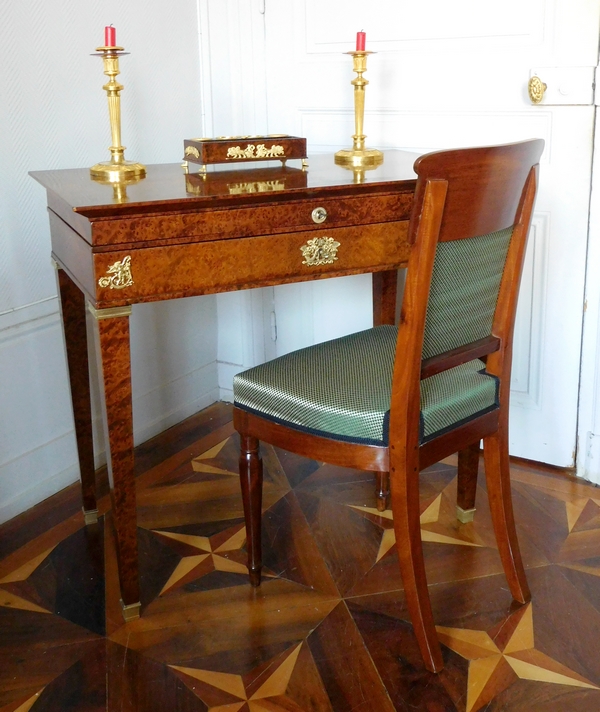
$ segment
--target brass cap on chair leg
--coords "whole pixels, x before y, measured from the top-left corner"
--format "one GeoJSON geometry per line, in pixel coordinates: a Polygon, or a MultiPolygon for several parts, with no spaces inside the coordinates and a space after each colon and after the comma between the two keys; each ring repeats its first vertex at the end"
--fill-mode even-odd
{"type": "Polygon", "coordinates": [[[83,510],[84,520],[86,525],[94,524],[98,522],[98,510],[96,509],[94,510],[83,510]]]}
{"type": "Polygon", "coordinates": [[[129,622],[137,619],[140,617],[141,602],[137,602],[132,604],[125,604],[121,598],[120,602],[122,610],[122,614],[125,622],[129,622]]]}
{"type": "Polygon", "coordinates": [[[476,509],[474,508],[466,510],[462,509],[459,505],[456,508],[456,515],[458,520],[462,523],[466,523],[470,522],[474,520],[474,516],[476,509]]]}

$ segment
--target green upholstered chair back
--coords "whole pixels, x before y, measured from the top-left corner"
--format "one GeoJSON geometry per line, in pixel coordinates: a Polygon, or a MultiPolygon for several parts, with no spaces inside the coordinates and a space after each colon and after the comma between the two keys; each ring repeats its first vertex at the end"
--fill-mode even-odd
{"type": "Polygon", "coordinates": [[[510,239],[513,231],[510,227],[485,235],[438,243],[435,258],[428,302],[423,345],[423,358],[429,358],[479,340],[491,335],[493,319],[510,239]]]}
{"type": "MultiPolygon", "coordinates": [[[[527,230],[512,230],[520,219],[526,183],[543,150],[544,141],[533,140],[503,146],[447,151],[425,155],[414,164],[419,180],[415,202],[419,206],[427,185],[436,181],[445,182],[447,189],[440,218],[423,333],[422,359],[427,359],[470,344],[491,335],[506,262],[513,235],[522,243],[513,247],[518,251],[524,246],[527,230]]],[[[507,279],[520,279],[521,263],[516,273],[512,272],[507,279]]],[[[514,314],[507,314],[504,320],[508,324],[514,321],[514,314]]],[[[420,216],[411,226],[418,231],[420,216]]],[[[428,280],[430,275],[422,274],[417,279],[428,280]]],[[[514,286],[505,284],[504,289],[514,286]]]]}
{"type": "Polygon", "coordinates": [[[414,423],[420,419],[418,440],[421,444],[507,402],[512,335],[518,290],[539,160],[545,143],[540,139],[508,145],[431,153],[419,158],[414,166],[418,179],[409,233],[414,249],[409,261],[396,356],[390,426],[398,441],[415,441],[414,423]]]}

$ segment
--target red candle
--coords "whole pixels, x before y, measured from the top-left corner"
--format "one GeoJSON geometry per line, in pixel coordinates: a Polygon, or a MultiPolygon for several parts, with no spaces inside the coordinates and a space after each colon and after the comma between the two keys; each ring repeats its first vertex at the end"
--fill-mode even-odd
{"type": "Polygon", "coordinates": [[[105,38],[104,47],[116,47],[116,29],[111,25],[105,27],[105,38]]]}
{"type": "Polygon", "coordinates": [[[356,51],[365,51],[366,33],[363,31],[358,31],[356,37],[356,51]]]}

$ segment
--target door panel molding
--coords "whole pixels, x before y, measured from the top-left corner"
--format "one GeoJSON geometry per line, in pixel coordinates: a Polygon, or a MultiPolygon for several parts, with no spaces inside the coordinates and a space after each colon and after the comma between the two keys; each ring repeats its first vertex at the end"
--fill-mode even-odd
{"type": "Polygon", "coordinates": [[[546,315],[545,311],[547,282],[547,254],[548,232],[550,215],[546,213],[534,213],[529,238],[521,282],[515,326],[513,360],[511,382],[511,405],[531,409],[539,409],[541,405],[540,392],[543,346],[546,315]]]}

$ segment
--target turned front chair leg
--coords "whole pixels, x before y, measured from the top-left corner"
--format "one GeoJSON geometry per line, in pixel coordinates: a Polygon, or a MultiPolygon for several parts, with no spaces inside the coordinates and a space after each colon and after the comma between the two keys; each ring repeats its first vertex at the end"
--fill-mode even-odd
{"type": "Polygon", "coordinates": [[[262,564],[261,528],[261,517],[263,474],[262,461],[259,454],[259,442],[257,438],[240,434],[241,450],[239,462],[239,469],[247,536],[248,566],[250,583],[256,587],[260,585],[262,564]]]}
{"type": "Polygon", "coordinates": [[[376,484],[376,507],[379,512],[383,512],[387,509],[389,504],[390,484],[390,479],[389,472],[375,472],[376,484]]]}
{"type": "Polygon", "coordinates": [[[474,519],[480,448],[478,441],[458,452],[457,500],[457,519],[464,524],[474,519]]]}

